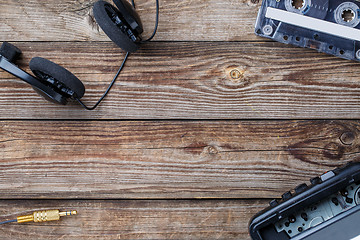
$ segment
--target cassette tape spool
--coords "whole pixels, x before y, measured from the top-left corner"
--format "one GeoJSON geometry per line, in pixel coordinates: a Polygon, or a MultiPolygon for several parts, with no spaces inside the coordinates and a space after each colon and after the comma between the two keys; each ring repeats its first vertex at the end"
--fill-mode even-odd
{"type": "Polygon", "coordinates": [[[328,0],[264,0],[259,11],[255,27],[255,33],[260,36],[272,39],[276,41],[301,47],[310,48],[326,53],[347,59],[360,61],[360,2],[356,1],[328,0]]]}

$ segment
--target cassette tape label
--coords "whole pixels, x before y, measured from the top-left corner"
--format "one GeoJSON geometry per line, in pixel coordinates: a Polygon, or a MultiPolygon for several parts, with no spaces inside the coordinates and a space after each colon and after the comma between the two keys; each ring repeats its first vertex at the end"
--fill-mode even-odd
{"type": "Polygon", "coordinates": [[[268,6],[265,16],[268,18],[300,27],[315,31],[318,31],[323,33],[327,33],[331,35],[342,37],[349,39],[360,41],[360,29],[353,28],[322,20],[286,11],[269,7],[268,6]]]}
{"type": "Polygon", "coordinates": [[[356,60],[360,61],[360,52],[359,48],[360,36],[360,13],[359,2],[353,1],[329,0],[264,0],[259,11],[255,27],[255,31],[257,35],[275,40],[283,43],[296,45],[302,47],[312,48],[325,53],[332,54],[347,59],[356,60]]]}

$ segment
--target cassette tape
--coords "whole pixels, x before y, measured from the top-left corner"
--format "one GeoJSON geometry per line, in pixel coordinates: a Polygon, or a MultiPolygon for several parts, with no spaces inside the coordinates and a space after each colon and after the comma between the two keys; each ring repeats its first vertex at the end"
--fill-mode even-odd
{"type": "Polygon", "coordinates": [[[356,1],[330,0],[263,0],[261,8],[260,8],[255,26],[255,33],[260,36],[272,39],[276,41],[301,47],[316,49],[320,52],[330,54],[347,59],[360,61],[360,2],[356,1]]]}

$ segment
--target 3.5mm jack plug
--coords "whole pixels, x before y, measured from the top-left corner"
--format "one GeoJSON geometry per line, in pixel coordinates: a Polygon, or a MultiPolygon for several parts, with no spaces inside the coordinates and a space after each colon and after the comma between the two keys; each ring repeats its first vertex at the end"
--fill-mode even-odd
{"type": "Polygon", "coordinates": [[[55,221],[60,219],[60,217],[67,216],[75,215],[78,213],[75,210],[71,211],[60,212],[59,210],[45,210],[41,211],[36,211],[32,213],[34,214],[28,215],[20,216],[13,220],[6,221],[2,222],[0,222],[0,224],[3,224],[13,222],[21,223],[30,222],[34,222],[39,223],[37,222],[55,221]]]}

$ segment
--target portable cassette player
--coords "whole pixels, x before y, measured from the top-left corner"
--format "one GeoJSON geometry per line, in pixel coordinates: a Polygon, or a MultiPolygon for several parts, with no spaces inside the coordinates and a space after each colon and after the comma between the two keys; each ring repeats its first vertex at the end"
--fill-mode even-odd
{"type": "Polygon", "coordinates": [[[346,164],[346,166],[329,171],[318,177],[312,178],[309,186],[304,183],[297,186],[294,190],[284,193],[281,200],[272,200],[269,207],[255,215],[250,222],[249,227],[250,236],[254,240],[356,240],[360,240],[360,162],[354,163],[346,164]]]}

